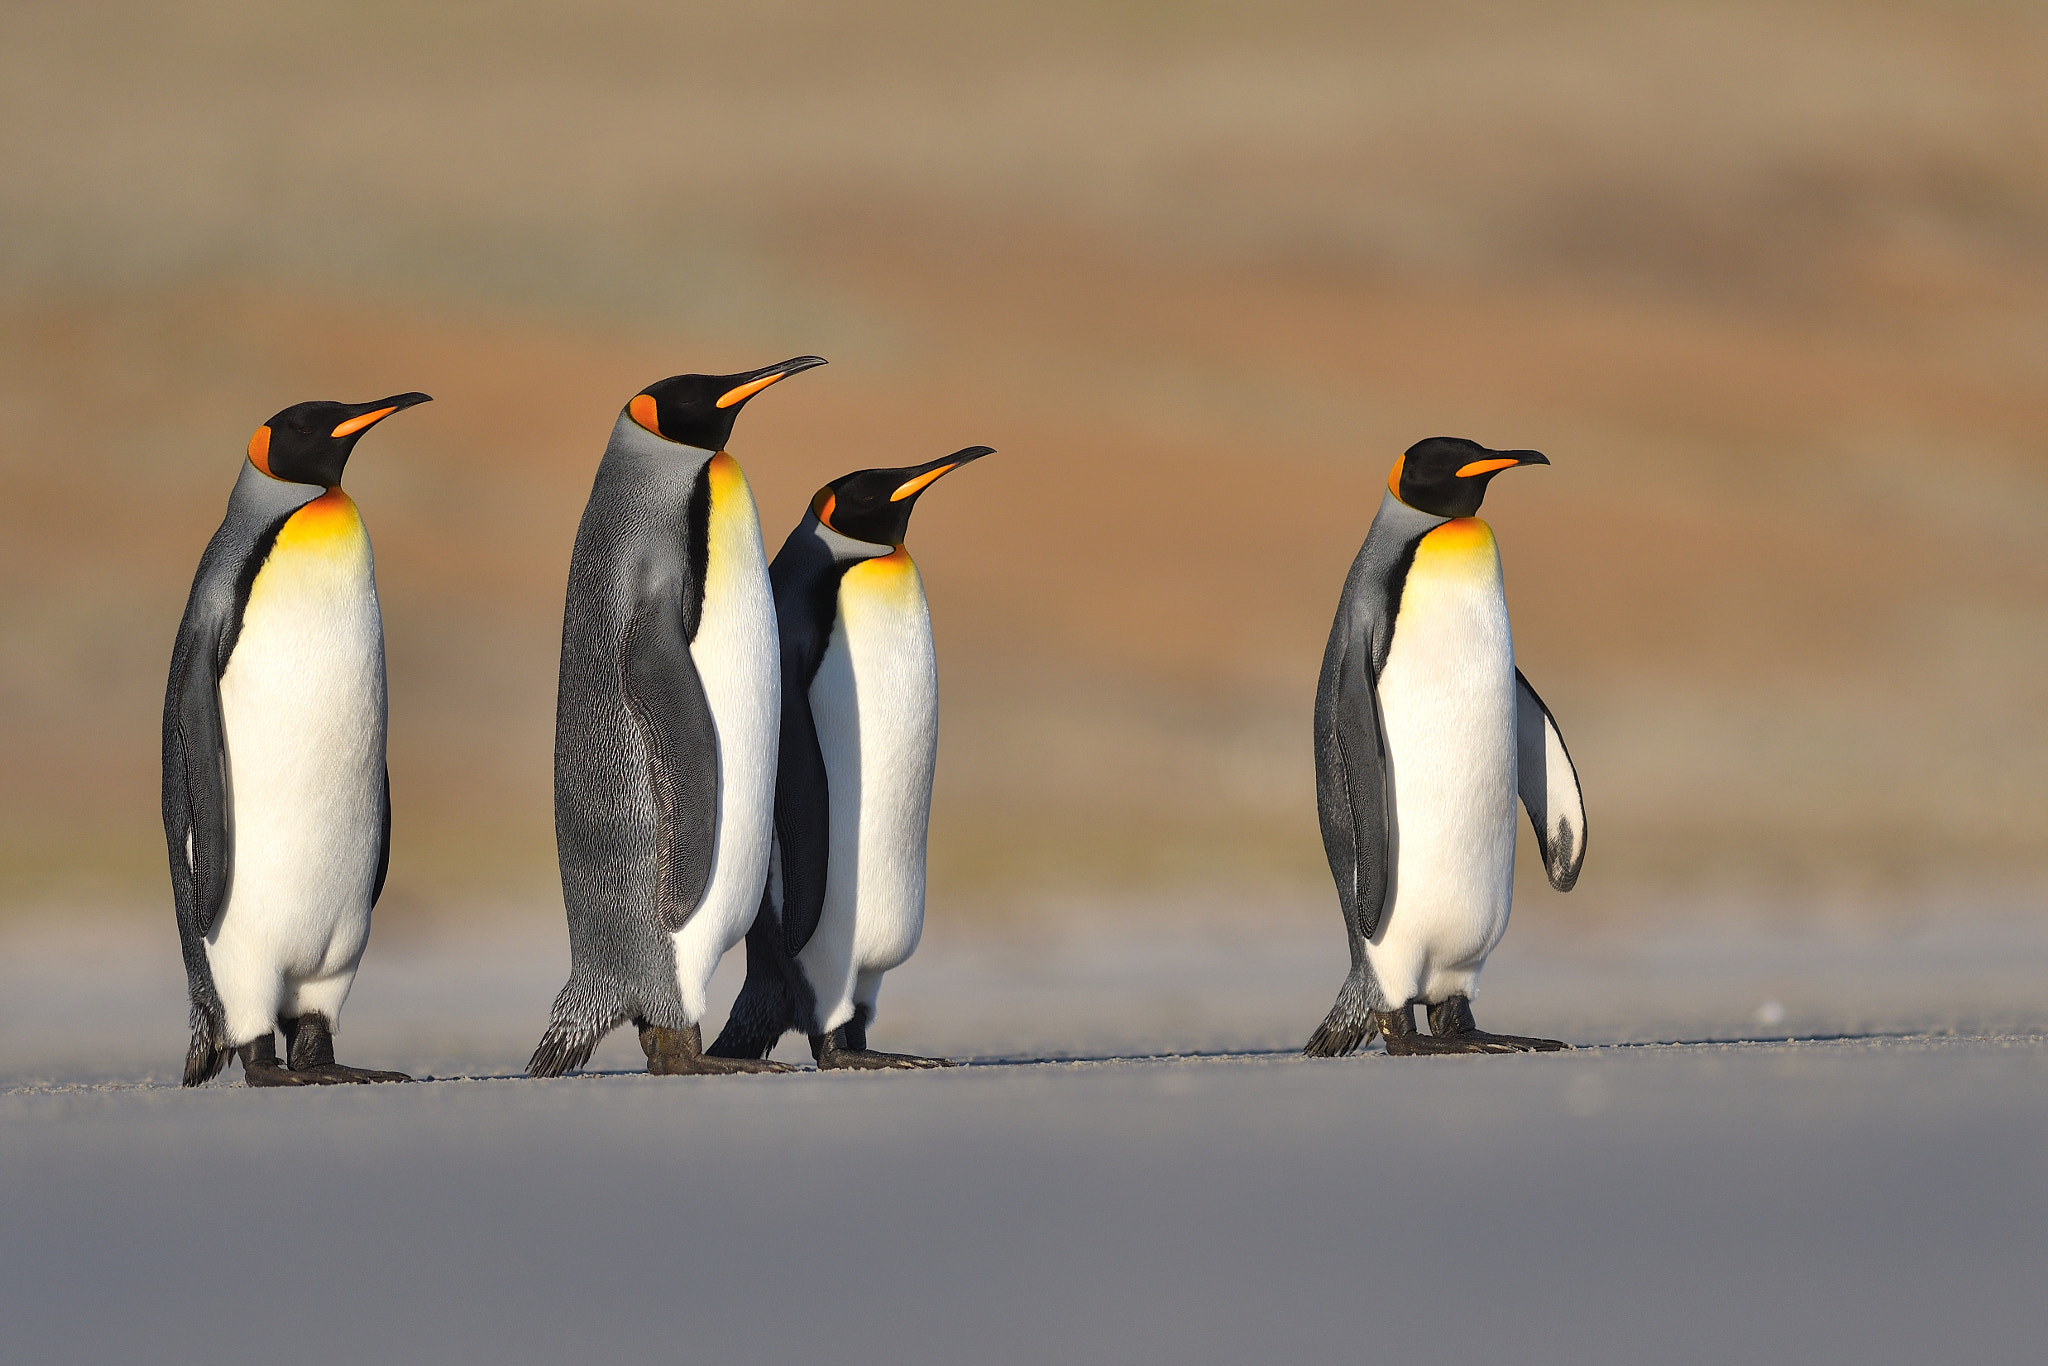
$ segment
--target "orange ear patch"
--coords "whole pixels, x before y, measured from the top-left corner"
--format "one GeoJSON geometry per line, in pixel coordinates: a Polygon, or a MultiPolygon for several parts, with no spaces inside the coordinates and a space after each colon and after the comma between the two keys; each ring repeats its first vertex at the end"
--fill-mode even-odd
{"type": "Polygon", "coordinates": [[[1405,453],[1397,457],[1392,467],[1388,480],[1388,489],[1398,500],[1400,496],[1400,484],[1405,466],[1405,453]]]}
{"type": "Polygon", "coordinates": [[[1457,477],[1471,477],[1511,467],[1520,463],[1516,458],[1493,458],[1471,462],[1456,470],[1457,477]]]}
{"type": "Polygon", "coordinates": [[[836,506],[836,496],[829,485],[819,491],[814,497],[811,510],[820,522],[833,530],[830,518],[836,506]]]}
{"type": "Polygon", "coordinates": [[[250,440],[247,453],[250,463],[267,476],[271,476],[268,460],[271,430],[267,424],[256,429],[250,440]]]}
{"type": "Polygon", "coordinates": [[[662,436],[658,421],[658,405],[652,395],[642,394],[632,399],[627,407],[628,414],[636,423],[657,436],[662,436]]]}

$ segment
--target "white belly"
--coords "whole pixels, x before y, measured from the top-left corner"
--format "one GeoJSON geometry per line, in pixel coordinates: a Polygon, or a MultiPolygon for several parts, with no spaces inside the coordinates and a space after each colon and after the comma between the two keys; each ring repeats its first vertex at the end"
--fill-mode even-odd
{"type": "Polygon", "coordinates": [[[1515,838],[1516,762],[1513,652],[1497,552],[1483,521],[1461,518],[1425,536],[1410,573],[1378,691],[1392,777],[1394,841],[1389,902],[1378,933],[1367,947],[1372,966],[1389,1001],[1440,1000],[1453,993],[1471,995],[1483,963],[1506,929],[1511,903],[1515,838]]]}
{"type": "Polygon", "coordinates": [[[728,454],[716,455],[704,475],[711,481],[710,547],[700,624],[690,650],[704,688],[718,742],[718,819],[712,871],[702,903],[674,937],[679,985],[688,1019],[703,1019],[707,985],[719,959],[744,936],[760,905],[773,829],[773,801],[779,731],[780,675],[776,621],[756,509],[743,473],[728,454]]]}
{"type": "Polygon", "coordinates": [[[918,944],[923,926],[927,836],[937,730],[936,664],[927,607],[918,574],[907,553],[901,550],[850,569],[841,583],[838,619],[809,695],[830,787],[830,842],[824,902],[817,930],[798,958],[818,997],[821,1028],[830,1030],[850,1017],[857,979],[871,979],[907,960],[918,944]]]}
{"type": "Polygon", "coordinates": [[[269,1028],[278,1010],[295,1015],[300,1004],[336,1016],[366,942],[383,825],[386,704],[383,644],[370,547],[352,504],[336,491],[294,514],[253,585],[236,646],[220,681],[229,796],[230,880],[225,907],[207,942],[210,966],[237,1043],[269,1028]],[[294,994],[306,983],[328,984],[302,1004],[294,994]]]}

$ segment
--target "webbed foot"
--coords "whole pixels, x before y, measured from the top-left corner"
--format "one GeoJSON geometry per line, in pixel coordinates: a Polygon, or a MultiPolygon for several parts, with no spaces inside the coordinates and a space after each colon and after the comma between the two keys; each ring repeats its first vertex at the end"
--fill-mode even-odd
{"type": "Polygon", "coordinates": [[[826,1034],[810,1036],[812,1051],[819,1070],[858,1070],[929,1069],[956,1066],[951,1060],[868,1050],[865,1046],[865,1029],[855,1037],[852,1026],[842,1026],[826,1034]]]}
{"type": "Polygon", "coordinates": [[[291,1082],[271,1082],[263,1084],[322,1085],[327,1084],[361,1084],[412,1081],[410,1076],[399,1072],[359,1069],[340,1064],[334,1058],[331,1025],[321,1013],[310,1012],[306,1015],[281,1022],[287,1041],[291,1082]]]}
{"type": "Polygon", "coordinates": [[[316,1084],[310,1077],[292,1073],[278,1057],[273,1036],[267,1034],[234,1050],[243,1063],[245,1085],[252,1087],[298,1086],[316,1084]]]}
{"type": "Polygon", "coordinates": [[[1566,1051],[1570,1047],[1562,1041],[1535,1037],[1494,1034],[1478,1030],[1475,1025],[1468,997],[1454,994],[1441,1003],[1427,1008],[1432,1038],[1448,1044],[1463,1044],[1467,1047],[1442,1051],[1513,1052],[1539,1052],[1566,1051]]]}
{"type": "Polygon", "coordinates": [[[702,1047],[700,1025],[693,1023],[678,1031],[636,1020],[640,1043],[648,1061],[649,1075],[679,1076],[790,1072],[796,1070],[787,1064],[761,1059],[713,1057],[705,1054],[702,1047]]]}

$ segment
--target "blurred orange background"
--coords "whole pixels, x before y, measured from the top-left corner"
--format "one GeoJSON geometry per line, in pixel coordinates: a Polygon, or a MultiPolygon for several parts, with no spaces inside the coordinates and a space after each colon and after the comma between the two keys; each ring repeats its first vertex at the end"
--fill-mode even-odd
{"type": "Polygon", "coordinates": [[[0,906],[169,909],[156,792],[162,679],[186,590],[254,427],[288,403],[425,389],[438,401],[376,430],[348,471],[375,542],[389,644],[395,837],[386,922],[555,897],[549,765],[562,592],[572,534],[616,410],[652,379],[820,353],[833,361],[752,403],[730,443],[754,483],[771,555],[822,481],[986,442],[1001,453],[935,488],[911,528],[939,636],[944,717],[933,838],[936,901],[997,916],[1054,897],[1213,898],[1255,915],[1265,899],[1327,895],[1312,798],[1309,710],[1334,601],[1398,450],[1436,433],[1547,451],[1555,465],[1499,479],[1484,511],[1502,540],[1520,662],[1559,718],[1588,791],[1592,849],[1581,889],[1545,914],[1652,916],[1724,898],[1869,911],[1962,896],[2037,904],[2048,874],[2048,128],[2048,9],[2024,3],[1248,4],[266,5],[9,6],[0,16],[0,576],[0,906]]]}

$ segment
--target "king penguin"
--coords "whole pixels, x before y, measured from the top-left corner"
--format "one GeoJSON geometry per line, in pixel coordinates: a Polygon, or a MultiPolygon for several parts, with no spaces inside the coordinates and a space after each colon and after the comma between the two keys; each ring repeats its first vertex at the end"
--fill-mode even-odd
{"type": "Polygon", "coordinates": [[[190,995],[191,1041],[182,1083],[194,1087],[212,1078],[238,1053],[251,1086],[407,1081],[403,1074],[360,1070],[335,1063],[332,1036],[358,967],[388,868],[390,835],[385,663],[371,546],[356,505],[340,487],[344,467],[362,433],[394,412],[430,400],[417,391],[359,404],[308,401],[285,409],[255,431],[223,521],[201,557],[174,647],[164,711],[162,803],[176,913],[190,995]],[[273,1031],[283,1027],[287,1057],[278,1057],[273,1031]]]}
{"type": "Polygon", "coordinates": [[[1352,969],[1331,1011],[1305,1047],[1310,1056],[1343,1056],[1380,1033],[1392,1055],[1559,1050],[1559,1041],[1485,1033],[1476,1028],[1470,1004],[1483,964],[1506,930],[1512,894],[1517,793],[1530,817],[1551,885],[1564,892],[1576,883],[1586,848],[1586,821],[1577,776],[1551,713],[1515,665],[1498,548],[1490,527],[1476,516],[1491,478],[1507,468],[1550,463],[1539,451],[1494,451],[1464,439],[1438,437],[1412,445],[1395,463],[1381,505],[1347,577],[1322,667],[1314,715],[1317,798],[1324,842],[1348,933],[1352,969]],[[1411,1012],[1426,1006],[1431,1033],[1419,1033],[1411,1012]]]}
{"type": "Polygon", "coordinates": [[[705,1057],[700,1044],[706,992],[717,961],[748,932],[762,898],[771,845],[780,695],[775,612],[756,507],[741,467],[724,449],[742,405],[764,388],[826,361],[807,355],[739,375],[680,375],[652,384],[628,402],[615,423],[575,540],[567,588],[555,745],[556,831],[573,966],[528,1068],[535,1077],[556,1076],[587,1061],[602,1036],[625,1019],[635,1022],[650,1074],[674,1075],[789,1070],[776,1063],[705,1057]]]}
{"type": "Polygon", "coordinates": [[[868,1050],[866,1040],[884,973],[908,961],[923,927],[928,819],[937,743],[937,673],[929,610],[920,575],[903,542],[917,498],[944,474],[994,451],[977,445],[915,467],[859,470],[823,487],[769,569],[780,628],[782,683],[781,740],[775,803],[775,854],[761,912],[748,936],[748,976],[712,1054],[731,1058],[762,1059],[789,1028],[804,1029],[820,1070],[935,1067],[944,1060],[868,1050]]]}

